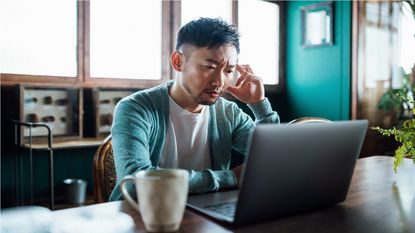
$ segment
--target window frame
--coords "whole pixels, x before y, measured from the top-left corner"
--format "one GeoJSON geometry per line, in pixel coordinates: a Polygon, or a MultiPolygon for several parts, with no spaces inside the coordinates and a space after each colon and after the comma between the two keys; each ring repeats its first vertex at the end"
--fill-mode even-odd
{"type": "MultiPolygon", "coordinates": [[[[28,83],[55,86],[98,87],[137,88],[148,88],[165,82],[174,78],[174,72],[170,65],[170,52],[175,50],[176,34],[180,27],[181,21],[181,1],[162,1],[162,36],[164,39],[162,41],[162,76],[160,80],[148,79],[132,79],[110,78],[90,77],[90,59],[89,55],[90,47],[90,2],[77,0],[77,51],[76,55],[77,61],[77,74],[75,77],[59,76],[37,75],[6,73],[1,73],[1,85],[11,85],[28,83]]],[[[279,47],[279,83],[275,85],[265,85],[265,90],[272,93],[277,92],[281,92],[285,90],[285,45],[286,21],[285,17],[286,13],[286,3],[282,1],[268,1],[279,5],[280,9],[279,19],[280,21],[279,47]]],[[[238,0],[232,1],[232,23],[238,26],[238,0]]]]}
{"type": "MultiPolygon", "coordinates": [[[[278,72],[279,77],[278,84],[264,84],[265,91],[272,94],[279,93],[285,93],[286,87],[285,88],[286,82],[286,68],[285,64],[286,58],[286,26],[287,2],[283,1],[279,1],[263,0],[272,3],[279,5],[279,24],[280,28],[279,33],[279,51],[278,58],[279,58],[278,62],[279,74],[278,72]]],[[[234,0],[232,8],[232,23],[238,26],[238,0],[234,0]]]]}
{"type": "Polygon", "coordinates": [[[53,85],[68,86],[80,86],[82,83],[82,70],[83,66],[82,49],[83,45],[81,37],[83,36],[83,30],[84,32],[83,23],[84,19],[82,18],[84,10],[82,2],[77,1],[77,46],[76,58],[77,60],[77,73],[75,77],[63,76],[37,75],[22,74],[8,73],[1,73],[1,85],[12,85],[29,83],[32,84],[47,84],[53,86],[53,85]]]}
{"type": "Polygon", "coordinates": [[[164,82],[172,78],[171,75],[171,71],[169,59],[170,59],[171,43],[170,44],[171,38],[170,28],[171,26],[169,20],[171,17],[171,10],[172,5],[170,1],[162,1],[162,38],[169,38],[166,40],[162,41],[162,66],[161,79],[156,80],[152,79],[133,79],[113,78],[91,77],[90,72],[90,5],[90,1],[83,1],[84,7],[84,17],[85,21],[84,25],[85,29],[83,38],[85,44],[83,53],[84,63],[84,81],[86,86],[115,87],[138,87],[140,88],[151,87],[164,82]]]}

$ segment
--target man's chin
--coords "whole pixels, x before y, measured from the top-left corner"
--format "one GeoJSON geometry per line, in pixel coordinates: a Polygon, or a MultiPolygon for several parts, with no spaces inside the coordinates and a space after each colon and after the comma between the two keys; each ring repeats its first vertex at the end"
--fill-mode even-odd
{"type": "Polygon", "coordinates": [[[213,100],[201,100],[200,99],[199,104],[204,105],[210,105],[208,106],[215,104],[219,98],[219,97],[213,100]]]}
{"type": "Polygon", "coordinates": [[[215,104],[217,102],[217,98],[215,101],[204,101],[200,102],[201,105],[205,105],[209,106],[215,104]]]}
{"type": "Polygon", "coordinates": [[[212,105],[216,103],[218,99],[222,96],[222,92],[221,94],[214,98],[215,97],[209,96],[201,96],[198,98],[196,100],[197,103],[203,105],[212,105]]]}

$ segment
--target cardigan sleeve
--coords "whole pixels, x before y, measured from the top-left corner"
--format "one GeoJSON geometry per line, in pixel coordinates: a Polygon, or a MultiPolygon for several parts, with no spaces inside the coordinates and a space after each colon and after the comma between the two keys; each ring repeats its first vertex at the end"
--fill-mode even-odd
{"type": "Polygon", "coordinates": [[[232,170],[226,170],[212,171],[211,169],[207,169],[203,171],[195,171],[191,170],[189,174],[189,193],[202,193],[214,191],[218,191],[220,189],[230,187],[235,187],[237,184],[237,180],[232,170]]]}
{"type": "Polygon", "coordinates": [[[269,98],[266,98],[258,103],[252,105],[248,105],[248,106],[252,111],[254,114],[256,123],[275,123],[279,124],[280,123],[280,119],[278,114],[276,113],[278,112],[273,111],[270,103],[268,99],[269,98]]]}
{"type": "MultiPolygon", "coordinates": [[[[110,201],[123,199],[120,191],[119,184],[124,176],[129,175],[133,175],[141,170],[153,169],[157,169],[157,167],[152,165],[153,164],[150,157],[150,146],[149,142],[151,133],[151,125],[147,111],[143,111],[141,106],[132,99],[129,99],[121,101],[117,106],[114,112],[114,119],[111,132],[112,136],[112,147],[114,156],[114,160],[117,177],[116,185],[110,197],[110,201]]],[[[127,185],[127,190],[131,195],[135,194],[135,190],[132,185],[127,185]]]]}
{"type": "Polygon", "coordinates": [[[247,146],[249,142],[249,136],[256,124],[269,123],[279,124],[280,120],[279,116],[277,112],[273,111],[268,99],[266,98],[258,103],[254,105],[247,105],[253,112],[255,117],[255,121],[252,120],[251,117],[246,114],[239,109],[235,115],[234,119],[235,125],[234,123],[233,139],[232,148],[244,155],[247,156],[248,152],[247,150],[247,146]]]}

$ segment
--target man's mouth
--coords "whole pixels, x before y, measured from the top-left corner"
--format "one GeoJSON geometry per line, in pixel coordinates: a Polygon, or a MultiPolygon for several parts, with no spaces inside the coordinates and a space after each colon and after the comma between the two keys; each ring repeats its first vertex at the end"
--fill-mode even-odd
{"type": "Polygon", "coordinates": [[[219,97],[222,93],[222,91],[212,90],[206,90],[205,93],[210,96],[210,97],[215,98],[219,97]]]}

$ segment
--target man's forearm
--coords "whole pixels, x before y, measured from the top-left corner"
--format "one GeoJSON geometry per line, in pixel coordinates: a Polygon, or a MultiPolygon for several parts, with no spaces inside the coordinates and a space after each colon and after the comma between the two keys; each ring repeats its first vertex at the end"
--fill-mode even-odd
{"type": "Polygon", "coordinates": [[[203,193],[208,192],[217,191],[224,188],[235,187],[237,184],[237,180],[233,171],[231,170],[213,171],[209,169],[202,171],[190,171],[189,188],[189,193],[203,193]]]}

